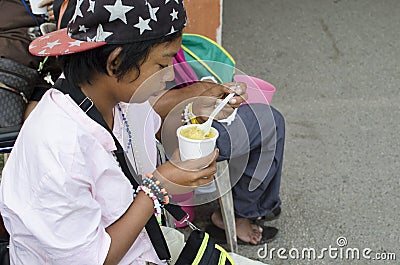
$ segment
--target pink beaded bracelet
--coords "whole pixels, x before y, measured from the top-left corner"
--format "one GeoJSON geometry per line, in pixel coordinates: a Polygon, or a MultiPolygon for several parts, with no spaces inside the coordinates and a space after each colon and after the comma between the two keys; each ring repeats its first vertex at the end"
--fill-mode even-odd
{"type": "Polygon", "coordinates": [[[161,205],[158,199],[148,187],[140,185],[137,189],[136,192],[137,195],[140,191],[142,191],[151,198],[154,204],[154,214],[156,218],[159,225],[161,226],[162,224],[162,220],[161,215],[162,211],[161,209],[161,205]]]}

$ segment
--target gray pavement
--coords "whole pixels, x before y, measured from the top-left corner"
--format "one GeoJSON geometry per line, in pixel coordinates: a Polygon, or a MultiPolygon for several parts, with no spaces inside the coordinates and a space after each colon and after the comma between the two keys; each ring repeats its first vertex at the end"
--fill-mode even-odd
{"type": "MultiPolygon", "coordinates": [[[[223,13],[223,45],[236,59],[238,68],[248,74],[262,78],[275,85],[277,90],[271,104],[283,113],[286,119],[287,133],[281,191],[283,212],[280,219],[271,223],[280,229],[279,238],[268,245],[268,248],[297,248],[301,252],[303,248],[315,248],[318,256],[323,248],[335,247],[344,254],[342,259],[329,257],[329,252],[325,252],[325,258],[316,260],[278,259],[276,252],[272,261],[269,257],[258,259],[271,264],[400,264],[400,223],[395,220],[399,217],[400,191],[399,181],[400,125],[400,1],[396,0],[246,0],[225,0],[223,13]],[[347,248],[371,249],[370,257],[375,257],[375,253],[395,253],[398,261],[356,260],[346,259],[347,248]],[[340,237],[347,238],[347,246],[339,248],[336,241],[340,237]]],[[[240,254],[257,259],[258,247],[240,247],[240,254]]]]}

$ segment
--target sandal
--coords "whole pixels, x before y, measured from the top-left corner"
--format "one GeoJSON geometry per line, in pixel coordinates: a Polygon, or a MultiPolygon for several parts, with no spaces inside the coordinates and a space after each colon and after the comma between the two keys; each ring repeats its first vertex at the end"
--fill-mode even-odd
{"type": "Polygon", "coordinates": [[[271,212],[265,215],[258,218],[253,218],[252,221],[254,221],[256,224],[261,225],[262,223],[275,220],[279,218],[281,213],[281,207],[279,206],[276,208],[271,212]]]}
{"type": "MultiPolygon", "coordinates": [[[[225,230],[218,227],[211,223],[211,224],[206,227],[205,230],[213,239],[215,239],[217,244],[227,244],[226,236],[225,234],[225,230]]],[[[278,229],[274,227],[259,225],[263,230],[261,239],[256,245],[259,245],[272,242],[276,237],[278,233],[278,229]]],[[[237,241],[239,245],[255,245],[247,242],[245,242],[238,238],[237,241]]]]}

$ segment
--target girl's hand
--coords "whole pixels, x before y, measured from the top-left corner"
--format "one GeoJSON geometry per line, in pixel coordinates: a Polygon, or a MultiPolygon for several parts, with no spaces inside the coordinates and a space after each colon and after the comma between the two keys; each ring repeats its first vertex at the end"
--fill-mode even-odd
{"type": "MultiPolygon", "coordinates": [[[[235,92],[236,95],[229,101],[229,105],[234,108],[238,108],[244,101],[248,99],[247,88],[247,84],[243,82],[227,82],[223,84],[223,86],[228,87],[232,90],[229,92],[235,92]]],[[[227,94],[224,96],[225,97],[227,94]]]]}
{"type": "Polygon", "coordinates": [[[179,157],[179,153],[175,151],[174,157],[169,161],[159,166],[153,174],[164,186],[169,194],[177,194],[186,193],[193,190],[196,187],[209,184],[213,181],[214,174],[216,173],[216,160],[219,154],[219,150],[217,149],[209,155],[203,158],[181,161],[179,157]]]}
{"type": "Polygon", "coordinates": [[[216,117],[217,120],[224,119],[230,116],[234,110],[234,109],[239,107],[248,97],[247,92],[246,93],[247,88],[246,84],[241,82],[229,82],[222,85],[216,84],[211,86],[203,92],[200,96],[193,100],[193,112],[196,116],[199,122],[201,123],[206,121],[211,113],[220,102],[230,93],[235,92],[236,94],[222,110],[216,117]]]}

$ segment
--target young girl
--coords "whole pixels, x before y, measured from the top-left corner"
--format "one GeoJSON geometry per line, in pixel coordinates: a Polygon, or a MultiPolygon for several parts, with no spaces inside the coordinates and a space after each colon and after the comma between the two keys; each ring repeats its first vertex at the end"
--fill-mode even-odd
{"type": "MultiPolygon", "coordinates": [[[[167,257],[156,249],[161,242],[151,240],[155,230],[150,224],[156,211],[158,217],[159,204],[168,204],[168,193],[174,193],[174,184],[193,187],[211,182],[215,169],[215,159],[217,151],[206,159],[173,163],[167,162],[145,176],[142,185],[135,191],[115,158],[117,146],[110,131],[130,130],[122,114],[123,124],[115,122],[119,119],[122,108],[120,102],[142,103],[163,89],[164,83],[175,77],[170,70],[161,71],[158,81],[143,89],[138,87],[148,78],[170,65],[181,44],[181,32],[187,20],[182,0],[160,1],[140,0],[130,1],[80,0],[77,4],[74,16],[66,29],[54,32],[35,40],[30,47],[32,54],[58,56],[64,76],[56,82],[56,88],[48,91],[26,121],[3,171],[0,196],[0,210],[10,237],[10,254],[11,264],[145,264],[150,262],[162,265],[167,257]],[[97,122],[91,118],[90,113],[97,113],[97,122]]],[[[128,140],[128,146],[124,146],[126,152],[135,151],[132,142],[128,140]]]]}

